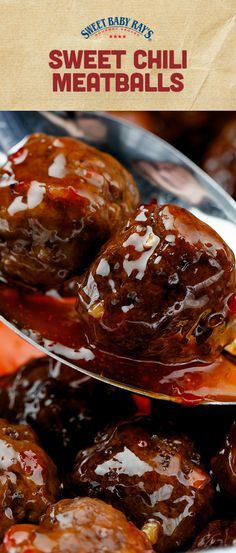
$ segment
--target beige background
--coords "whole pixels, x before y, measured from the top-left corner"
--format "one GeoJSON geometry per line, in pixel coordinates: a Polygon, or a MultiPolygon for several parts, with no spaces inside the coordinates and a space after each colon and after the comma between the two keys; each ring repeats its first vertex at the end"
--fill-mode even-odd
{"type": "Polygon", "coordinates": [[[0,25],[1,29],[0,56],[1,81],[0,92],[0,109],[112,109],[116,110],[145,109],[179,109],[183,110],[198,109],[235,109],[236,101],[236,25],[235,20],[236,0],[111,0],[91,0],[82,2],[78,0],[0,0],[0,25]],[[95,37],[88,40],[81,39],[80,30],[94,20],[110,16],[130,16],[140,20],[156,30],[156,39],[149,42],[141,37],[128,38],[124,41],[114,41],[112,47],[125,47],[131,52],[138,48],[189,50],[189,66],[185,73],[185,90],[180,93],[131,93],[127,94],[97,93],[51,93],[51,70],[48,66],[48,54],[51,49],[111,48],[111,40],[95,37]]]}

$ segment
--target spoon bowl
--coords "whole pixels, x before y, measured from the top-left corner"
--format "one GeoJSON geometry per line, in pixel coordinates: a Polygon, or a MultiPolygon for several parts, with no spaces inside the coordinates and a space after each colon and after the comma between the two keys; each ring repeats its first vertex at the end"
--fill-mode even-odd
{"type": "MultiPolygon", "coordinates": [[[[197,361],[186,364],[168,366],[145,359],[135,359],[116,355],[98,348],[93,344],[89,344],[87,330],[76,318],[74,300],[60,297],[54,290],[44,294],[23,290],[17,290],[0,285],[0,319],[19,335],[55,359],[88,375],[123,388],[152,397],[190,404],[211,403],[236,403],[236,368],[232,355],[223,355],[210,365],[197,361]]],[[[157,198],[159,203],[173,203],[181,205],[215,228],[228,244],[235,249],[234,239],[236,227],[236,208],[234,200],[213,180],[184,155],[164,141],[151,133],[135,125],[101,113],[78,113],[0,112],[0,133],[1,161],[4,162],[5,154],[17,148],[24,137],[33,132],[44,132],[58,136],[69,135],[83,140],[92,145],[113,155],[121,161],[133,175],[138,185],[143,203],[153,198],[157,198]]]]}

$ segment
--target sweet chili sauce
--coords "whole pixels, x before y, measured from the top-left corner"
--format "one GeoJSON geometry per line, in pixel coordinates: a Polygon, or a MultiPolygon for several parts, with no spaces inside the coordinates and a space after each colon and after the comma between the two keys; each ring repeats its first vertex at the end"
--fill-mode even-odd
{"type": "MultiPolygon", "coordinates": [[[[165,364],[146,359],[123,356],[101,348],[90,341],[86,322],[81,321],[75,307],[75,298],[62,298],[55,292],[50,294],[34,293],[15,288],[9,288],[4,283],[0,287],[0,314],[21,329],[26,336],[31,337],[48,351],[65,359],[77,367],[97,376],[101,376],[115,383],[124,384],[132,389],[158,396],[169,397],[174,401],[189,404],[196,404],[211,400],[231,402],[236,400],[236,367],[231,354],[222,355],[211,364],[200,361],[182,364],[165,364]]],[[[43,153],[45,148],[45,137],[39,135],[33,150],[29,156],[28,146],[9,157],[8,167],[2,177],[4,185],[7,214],[5,224],[20,213],[25,217],[25,210],[33,207],[18,195],[23,194],[28,187],[28,180],[33,154],[34,169],[40,177],[40,182],[33,181],[34,187],[33,208],[41,206],[46,188],[45,184],[51,176],[51,156],[53,151],[56,155],[53,165],[58,157],[58,152],[64,152],[64,146],[60,139],[49,144],[54,150],[47,149],[47,158],[42,167],[42,161],[39,155],[39,143],[43,153]],[[16,198],[18,208],[16,212],[16,198]]],[[[59,173],[57,165],[56,184],[53,180],[53,190],[59,202],[61,195],[70,203],[85,201],[81,196],[81,182],[79,191],[68,186],[72,177],[68,172],[69,182],[59,173]]],[[[94,188],[94,177],[97,191],[99,182],[97,165],[93,173],[86,170],[82,177],[88,179],[84,185],[87,196],[86,201],[91,201],[88,191],[88,182],[92,177],[92,185],[94,188]]],[[[229,299],[229,310],[233,315],[236,311],[236,296],[229,299]]]]}
{"type": "MultiPolygon", "coordinates": [[[[101,376],[115,383],[119,383],[139,391],[148,393],[154,397],[158,395],[186,405],[192,405],[211,401],[236,402],[236,364],[232,355],[223,354],[210,364],[199,361],[178,365],[166,365],[150,360],[130,358],[113,354],[108,351],[104,351],[89,341],[86,325],[79,320],[74,298],[64,298],[38,293],[29,293],[1,285],[0,290],[0,311],[5,317],[23,331],[26,336],[34,338],[38,344],[45,347],[48,351],[65,359],[79,369],[87,371],[96,376],[101,376]]],[[[234,296],[229,299],[229,309],[234,312],[236,300],[234,296]]]]}

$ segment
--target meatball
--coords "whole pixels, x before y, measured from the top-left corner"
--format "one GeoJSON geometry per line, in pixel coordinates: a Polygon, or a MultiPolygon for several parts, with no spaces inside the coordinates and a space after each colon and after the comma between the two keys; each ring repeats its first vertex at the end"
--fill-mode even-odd
{"type": "Polygon", "coordinates": [[[2,553],[37,553],[60,553],[77,553],[152,553],[152,547],[146,536],[127,520],[122,513],[101,501],[88,498],[82,499],[77,498],[73,500],[62,500],[48,509],[44,518],[39,526],[29,525],[15,525],[5,534],[2,553]]]}
{"type": "Polygon", "coordinates": [[[56,472],[56,468],[51,460],[42,449],[39,445],[35,433],[26,425],[19,425],[9,424],[5,419],[0,419],[0,510],[1,514],[0,521],[0,534],[2,535],[8,527],[17,522],[25,521],[32,522],[37,522],[48,506],[55,501],[58,491],[58,484],[56,472]]]}
{"type": "Polygon", "coordinates": [[[188,406],[186,413],[186,406],[173,402],[152,400],[151,405],[151,413],[153,418],[157,421],[165,421],[165,426],[168,426],[175,433],[183,432],[193,441],[201,455],[205,465],[211,470],[211,465],[212,459],[218,450],[222,449],[222,444],[229,429],[235,417],[235,406],[228,404],[224,404],[224,412],[222,417],[222,405],[202,405],[188,406]]]}
{"type": "Polygon", "coordinates": [[[136,409],[131,394],[97,382],[68,367],[61,365],[48,357],[45,357],[28,363],[19,369],[16,375],[0,380],[0,415],[5,414],[9,420],[30,424],[36,432],[46,450],[59,466],[61,470],[67,470],[79,448],[86,447],[92,440],[99,428],[105,424],[108,412],[110,420],[117,420],[120,416],[120,408],[121,402],[123,415],[128,416],[134,413],[136,409]]]}
{"type": "Polygon", "coordinates": [[[226,300],[235,287],[235,262],[233,253],[214,230],[181,207],[170,205],[159,207],[154,203],[140,207],[122,230],[104,246],[100,254],[83,277],[79,278],[77,308],[81,316],[87,323],[92,340],[103,347],[133,356],[153,357],[160,362],[181,362],[196,359],[207,361],[214,359],[224,345],[232,339],[230,328],[227,332],[227,323],[229,316],[226,304],[226,300]]]}
{"type": "Polygon", "coordinates": [[[154,116],[156,120],[156,132],[158,135],[174,145],[197,163],[201,163],[204,154],[209,141],[211,141],[230,115],[225,112],[193,111],[178,112],[178,111],[163,111],[154,113],[154,116]]]}
{"type": "Polygon", "coordinates": [[[208,173],[230,194],[236,198],[236,118],[234,118],[224,126],[217,137],[210,145],[206,153],[203,167],[207,173],[208,173]]]}
{"type": "Polygon", "coordinates": [[[236,522],[230,521],[215,520],[209,523],[207,527],[198,535],[191,549],[192,550],[199,550],[215,548],[228,546],[235,545],[236,541],[236,522]]]}
{"type": "Polygon", "coordinates": [[[147,418],[139,417],[132,421],[127,421],[111,427],[99,434],[93,446],[77,455],[72,475],[72,488],[81,495],[100,498],[123,510],[126,515],[139,527],[143,529],[151,538],[153,545],[161,552],[171,551],[181,546],[194,535],[200,522],[207,520],[211,513],[211,500],[213,496],[209,475],[205,472],[199,464],[199,457],[195,451],[192,444],[186,437],[173,435],[158,430],[155,424],[147,418]]]}
{"type": "Polygon", "coordinates": [[[0,215],[0,267],[3,279],[8,281],[15,280],[38,287],[56,287],[73,274],[81,273],[91,261],[102,245],[112,234],[117,227],[124,222],[134,210],[138,202],[138,192],[131,175],[112,157],[80,141],[67,137],[60,139],[42,134],[34,134],[28,138],[23,147],[15,153],[9,156],[8,161],[0,171],[1,200],[0,215]]]}
{"type": "Polygon", "coordinates": [[[223,492],[229,498],[235,501],[236,499],[236,422],[234,422],[229,432],[226,437],[225,443],[216,456],[211,461],[213,472],[216,477],[221,492],[223,492]]]}

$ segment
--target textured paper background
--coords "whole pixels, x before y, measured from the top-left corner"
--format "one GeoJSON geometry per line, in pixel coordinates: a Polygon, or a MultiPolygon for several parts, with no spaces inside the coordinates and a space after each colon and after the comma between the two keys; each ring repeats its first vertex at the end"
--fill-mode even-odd
{"type": "Polygon", "coordinates": [[[185,110],[196,109],[235,109],[236,101],[236,70],[235,66],[236,26],[235,20],[236,0],[112,0],[91,0],[82,2],[78,0],[0,0],[0,23],[1,31],[0,56],[1,76],[0,99],[0,109],[77,109],[112,109],[116,110],[161,109],[185,110]],[[51,70],[48,66],[48,54],[51,49],[110,48],[124,47],[131,52],[138,48],[189,50],[189,66],[185,74],[185,90],[180,93],[83,93],[51,93],[51,70]],[[126,38],[125,43],[116,39],[111,46],[111,40],[102,38],[81,39],[80,30],[93,21],[103,17],[116,16],[130,16],[146,23],[156,31],[156,39],[149,42],[141,37],[126,38]]]}

